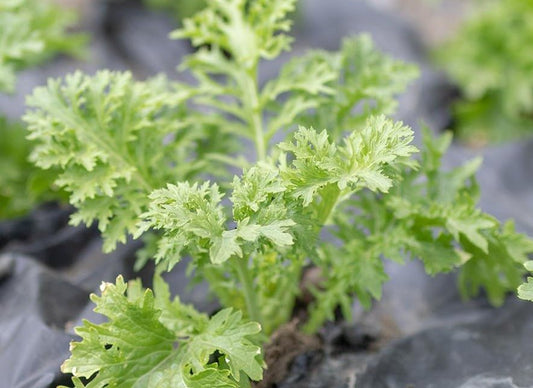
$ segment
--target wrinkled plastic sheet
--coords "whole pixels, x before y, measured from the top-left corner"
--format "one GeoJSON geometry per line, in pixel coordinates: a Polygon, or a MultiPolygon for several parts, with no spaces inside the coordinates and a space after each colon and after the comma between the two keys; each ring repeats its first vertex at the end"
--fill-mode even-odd
{"type": "Polygon", "coordinates": [[[9,273],[4,275],[0,283],[0,377],[0,387],[13,388],[48,387],[60,376],[59,366],[68,356],[69,342],[75,337],[66,331],[70,323],[88,302],[88,292],[65,281],[37,262],[24,256],[7,254],[0,257],[0,261],[5,266],[9,261],[11,269],[9,273]]]}

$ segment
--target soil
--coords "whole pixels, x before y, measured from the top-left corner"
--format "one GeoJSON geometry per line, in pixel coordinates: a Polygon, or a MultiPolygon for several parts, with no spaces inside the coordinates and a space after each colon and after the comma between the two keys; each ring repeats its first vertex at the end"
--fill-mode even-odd
{"type": "Polygon", "coordinates": [[[298,328],[298,320],[293,321],[281,327],[273,333],[268,344],[264,347],[265,361],[268,367],[264,373],[264,379],[260,382],[253,384],[257,388],[274,388],[288,376],[295,358],[300,355],[316,353],[323,347],[322,341],[316,336],[311,336],[303,334],[298,328]]]}

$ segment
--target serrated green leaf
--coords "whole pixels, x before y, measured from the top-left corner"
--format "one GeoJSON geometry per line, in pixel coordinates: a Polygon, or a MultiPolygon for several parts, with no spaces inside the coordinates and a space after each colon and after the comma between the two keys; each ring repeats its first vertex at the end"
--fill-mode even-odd
{"type": "Polygon", "coordinates": [[[311,129],[301,128],[294,136],[294,141],[280,144],[281,149],[293,155],[294,159],[288,167],[282,170],[282,177],[289,182],[289,187],[297,198],[302,198],[305,206],[310,204],[318,191],[328,185],[336,184],[341,190],[347,189],[354,192],[365,187],[373,191],[379,191],[386,192],[393,184],[391,177],[387,175],[387,170],[406,163],[410,155],[418,150],[410,144],[413,137],[412,131],[407,127],[382,117],[371,117],[361,131],[355,131],[345,138],[343,144],[338,147],[330,142],[326,130],[319,133],[311,129]]]}
{"type": "Polygon", "coordinates": [[[397,106],[395,95],[403,91],[411,80],[418,76],[418,71],[416,67],[391,58],[375,49],[370,37],[365,34],[345,39],[342,43],[341,50],[337,53],[323,53],[330,65],[337,74],[334,81],[328,86],[334,89],[333,93],[323,94],[315,111],[305,115],[299,120],[299,124],[321,128],[327,128],[335,134],[339,134],[361,128],[370,116],[375,116],[392,114],[397,106]]]}
{"type": "MultiPolygon", "coordinates": [[[[150,290],[142,291],[138,282],[128,286],[119,276],[115,284],[103,283],[101,296],[91,296],[96,305],[95,311],[106,316],[110,321],[97,325],[87,321],[75,331],[82,337],[81,342],[73,342],[71,346],[72,356],[62,366],[62,371],[71,373],[76,377],[93,377],[86,387],[114,386],[129,387],[198,387],[202,386],[227,387],[238,387],[242,372],[252,379],[260,380],[262,376],[261,350],[248,339],[258,334],[261,327],[256,323],[242,321],[240,313],[227,309],[221,311],[210,319],[195,312],[190,307],[181,305],[177,299],[172,302],[168,300],[168,289],[157,279],[162,295],[153,295],[150,290]],[[216,350],[225,357],[229,369],[221,368],[209,360],[216,350]],[[195,324],[176,327],[172,321],[188,321],[195,324]],[[166,318],[161,313],[160,307],[164,307],[166,318]]],[[[77,386],[82,386],[80,380],[76,380],[77,386]]]]}
{"type": "Polygon", "coordinates": [[[275,245],[282,247],[285,246],[289,246],[293,244],[293,236],[288,231],[291,227],[296,225],[295,221],[288,219],[290,220],[282,220],[274,221],[268,224],[260,226],[259,231],[260,234],[269,240],[275,245]]]}
{"type": "MultiPolygon", "coordinates": [[[[526,283],[521,284],[518,288],[518,298],[526,300],[533,301],[533,279],[532,277],[528,277],[526,283]]],[[[533,261],[525,261],[524,266],[527,271],[532,272],[533,270],[533,261]]]]}
{"type": "Polygon", "coordinates": [[[477,218],[475,214],[469,214],[468,217],[464,217],[462,218],[450,216],[447,220],[447,228],[454,236],[456,240],[460,239],[459,234],[462,234],[475,245],[485,252],[488,252],[488,240],[482,235],[481,231],[495,227],[498,223],[493,219],[481,214],[477,214],[477,218]]]}
{"type": "Polygon", "coordinates": [[[532,277],[528,277],[527,282],[523,284],[518,287],[518,298],[526,300],[533,301],[533,279],[532,277]]]}
{"type": "Polygon", "coordinates": [[[170,268],[181,259],[182,251],[187,248],[195,249],[199,251],[210,249],[212,262],[220,263],[228,259],[235,251],[234,237],[228,234],[224,235],[226,218],[220,203],[222,197],[216,184],[211,185],[207,182],[203,185],[184,183],[180,183],[176,185],[168,184],[166,188],[153,191],[149,196],[150,202],[147,212],[140,215],[142,221],[138,225],[136,236],[152,228],[158,230],[163,228],[163,238],[159,243],[156,258],[159,261],[164,259],[169,261],[170,268]]]}
{"type": "Polygon", "coordinates": [[[303,56],[293,58],[283,66],[278,77],[273,80],[268,82],[263,89],[261,97],[264,103],[274,100],[284,93],[297,91],[304,92],[309,95],[328,94],[333,94],[334,90],[330,85],[331,81],[337,80],[337,73],[327,58],[327,53],[320,51],[311,51],[303,56]]]}
{"type": "Polygon", "coordinates": [[[201,360],[206,359],[216,350],[224,354],[227,359],[226,362],[230,369],[232,376],[239,382],[240,371],[244,372],[253,380],[261,380],[262,376],[262,366],[258,359],[261,354],[260,348],[244,338],[255,336],[260,332],[261,328],[259,324],[255,322],[241,323],[242,318],[242,314],[228,309],[224,309],[212,317],[208,323],[204,332],[192,338],[189,344],[189,351],[193,353],[193,359],[201,360]]]}
{"type": "Polygon", "coordinates": [[[149,192],[173,179],[184,178],[195,171],[197,165],[183,162],[196,147],[187,137],[187,130],[179,128],[178,122],[179,112],[171,112],[171,104],[180,103],[172,92],[158,78],[145,82],[134,82],[130,73],[118,73],[103,71],[91,77],[78,72],[67,76],[64,81],[50,80],[47,87],[38,87],[28,99],[28,105],[33,108],[24,116],[30,132],[29,138],[37,143],[30,157],[39,166],[46,169],[57,167],[63,171],[56,180],[57,184],[71,193],[70,202],[79,209],[78,214],[73,216],[73,223],[84,222],[88,224],[97,221],[104,237],[106,251],[112,250],[118,242],[124,242],[127,235],[133,233],[139,214],[147,209],[149,192]],[[180,169],[172,168],[173,164],[190,167],[180,169]]]}
{"type": "Polygon", "coordinates": [[[233,183],[233,190],[231,199],[233,203],[233,215],[236,220],[243,220],[250,217],[269,201],[269,197],[283,192],[286,190],[279,176],[279,171],[269,164],[260,162],[258,165],[244,171],[243,177],[235,177],[233,183]]]}
{"type": "Polygon", "coordinates": [[[225,50],[231,54],[239,64],[246,68],[251,68],[255,66],[259,58],[271,59],[279,55],[281,51],[288,49],[291,39],[284,34],[290,28],[291,22],[286,15],[294,10],[295,0],[261,0],[255,1],[248,6],[246,0],[229,0],[225,1],[215,0],[204,10],[189,19],[185,19],[182,28],[173,32],[170,37],[177,39],[189,38],[194,46],[210,45],[225,50]]]}
{"type": "Polygon", "coordinates": [[[236,230],[232,230],[230,231],[224,231],[221,236],[214,237],[212,240],[212,244],[209,252],[209,256],[213,264],[220,264],[226,261],[233,256],[242,257],[243,253],[241,247],[236,239],[239,237],[246,239],[242,235],[238,234],[236,230]]]}

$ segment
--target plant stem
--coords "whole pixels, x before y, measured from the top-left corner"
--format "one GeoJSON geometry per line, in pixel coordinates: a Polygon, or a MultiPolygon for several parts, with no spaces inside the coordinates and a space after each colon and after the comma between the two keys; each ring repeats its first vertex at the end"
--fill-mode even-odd
{"type": "Polygon", "coordinates": [[[265,137],[263,132],[262,111],[259,101],[259,95],[257,83],[257,66],[253,66],[250,70],[246,71],[242,81],[243,94],[244,96],[243,103],[247,109],[248,120],[252,130],[257,154],[257,159],[258,161],[266,159],[266,150],[265,137]]]}
{"type": "MultiPolygon", "coordinates": [[[[239,83],[243,93],[242,103],[246,113],[248,124],[250,126],[251,134],[255,144],[257,161],[266,160],[266,146],[265,137],[263,131],[263,121],[262,108],[259,101],[259,92],[257,82],[257,63],[241,73],[242,77],[237,82],[239,83]]],[[[249,319],[258,322],[263,326],[264,322],[259,304],[257,295],[254,288],[254,281],[251,276],[248,260],[241,258],[236,258],[236,269],[241,283],[249,319]]]]}
{"type": "Polygon", "coordinates": [[[321,203],[321,207],[318,211],[318,215],[319,223],[321,227],[326,224],[338,202],[341,195],[341,191],[336,184],[331,185],[327,186],[322,190],[327,191],[327,195],[323,195],[322,198],[329,198],[321,203]]]}
{"type": "Polygon", "coordinates": [[[241,282],[245,300],[246,306],[248,313],[250,319],[259,323],[263,325],[263,320],[254,288],[253,280],[250,275],[247,260],[242,258],[236,258],[236,269],[241,282]]]}

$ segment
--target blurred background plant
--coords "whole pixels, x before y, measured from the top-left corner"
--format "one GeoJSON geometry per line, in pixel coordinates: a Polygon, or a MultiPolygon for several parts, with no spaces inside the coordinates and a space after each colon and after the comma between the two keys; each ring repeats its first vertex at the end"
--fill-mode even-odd
{"type": "Polygon", "coordinates": [[[191,16],[203,8],[206,4],[206,0],[143,0],[144,4],[151,8],[155,10],[167,11],[177,20],[181,22],[183,19],[191,16]]]}
{"type": "MultiPolygon", "coordinates": [[[[0,93],[11,93],[15,90],[17,72],[31,66],[35,66],[61,53],[79,57],[83,56],[87,37],[82,34],[66,32],[76,21],[76,14],[72,11],[48,1],[38,0],[0,0],[0,93]]],[[[0,177],[0,218],[9,218],[24,214],[38,203],[48,200],[64,198],[64,193],[53,189],[53,172],[43,172],[27,161],[31,145],[26,138],[25,126],[16,122],[9,122],[4,116],[6,112],[0,112],[0,166],[2,173],[0,177]]]]}
{"type": "Polygon", "coordinates": [[[533,135],[533,57],[530,47],[533,37],[533,2],[521,0],[491,0],[477,2],[471,15],[461,27],[456,35],[436,51],[436,59],[460,89],[462,98],[454,104],[453,115],[457,132],[462,139],[474,145],[484,145],[488,143],[500,142],[533,135]]]}
{"type": "Polygon", "coordinates": [[[1,0],[0,5],[0,35],[2,44],[0,46],[0,91],[7,92],[13,91],[16,79],[16,72],[30,66],[38,64],[59,53],[64,53],[77,56],[82,56],[86,36],[79,34],[66,34],[66,29],[76,21],[76,15],[71,11],[47,1],[39,0],[1,0]]]}
{"type": "Polygon", "coordinates": [[[26,128],[19,122],[10,123],[6,118],[0,116],[0,164],[0,201],[0,218],[10,218],[23,215],[38,203],[54,200],[60,200],[65,203],[67,199],[66,193],[58,188],[54,189],[53,181],[57,175],[53,170],[42,170],[35,167],[28,159],[32,146],[26,138],[26,128]]]}

